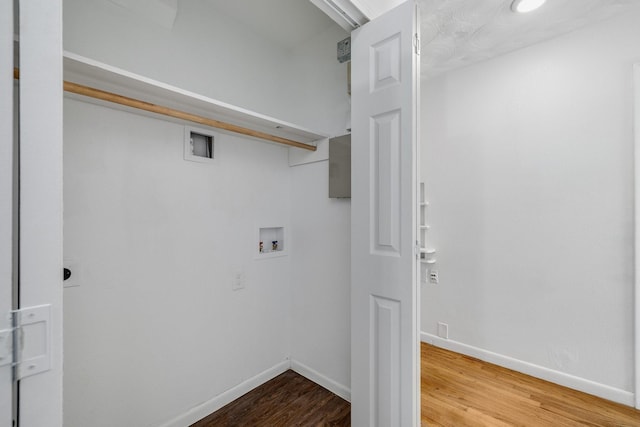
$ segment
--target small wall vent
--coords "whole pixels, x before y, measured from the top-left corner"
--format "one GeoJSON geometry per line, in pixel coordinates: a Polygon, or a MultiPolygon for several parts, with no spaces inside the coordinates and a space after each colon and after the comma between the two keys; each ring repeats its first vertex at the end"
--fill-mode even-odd
{"type": "Polygon", "coordinates": [[[216,134],[213,132],[206,130],[185,126],[184,143],[184,159],[186,160],[205,163],[214,161],[214,146],[216,134]]]}

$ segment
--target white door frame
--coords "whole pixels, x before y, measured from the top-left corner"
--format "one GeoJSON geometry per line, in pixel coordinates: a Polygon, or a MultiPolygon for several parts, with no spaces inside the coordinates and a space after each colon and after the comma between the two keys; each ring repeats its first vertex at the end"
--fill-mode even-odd
{"type": "Polygon", "coordinates": [[[20,308],[50,304],[50,340],[46,344],[49,350],[49,370],[23,379],[19,381],[19,427],[62,427],[62,231],[62,158],[63,152],[62,137],[62,104],[63,100],[62,79],[62,0],[19,0],[20,44],[20,225],[19,229],[20,251],[20,308]]]}
{"type": "MultiPolygon", "coordinates": [[[[2,1],[0,5],[0,95],[0,152],[0,331],[8,331],[12,328],[9,313],[13,308],[13,172],[13,147],[14,143],[13,124],[14,117],[13,82],[13,1],[2,1]]],[[[13,422],[13,379],[9,353],[11,337],[5,333],[0,340],[0,427],[10,427],[13,422]]]]}
{"type": "Polygon", "coordinates": [[[634,328],[635,338],[634,336],[635,346],[634,356],[635,364],[635,385],[634,389],[635,399],[635,407],[640,410],[640,62],[634,65],[633,73],[634,77],[634,109],[633,113],[634,121],[634,148],[635,162],[634,166],[635,176],[634,186],[635,196],[635,268],[634,311],[635,321],[634,328]]]}

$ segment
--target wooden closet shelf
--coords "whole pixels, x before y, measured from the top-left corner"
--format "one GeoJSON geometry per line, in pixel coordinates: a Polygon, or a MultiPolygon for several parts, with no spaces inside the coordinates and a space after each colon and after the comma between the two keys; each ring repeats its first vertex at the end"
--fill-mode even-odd
{"type": "MultiPolygon", "coordinates": [[[[179,122],[190,122],[289,146],[315,151],[317,142],[328,137],[328,135],[316,132],[248,110],[231,105],[114,67],[68,52],[64,52],[64,90],[69,97],[79,96],[92,102],[100,104],[107,103],[167,117],[179,122]]],[[[14,68],[14,78],[19,78],[19,70],[14,68]]]]}

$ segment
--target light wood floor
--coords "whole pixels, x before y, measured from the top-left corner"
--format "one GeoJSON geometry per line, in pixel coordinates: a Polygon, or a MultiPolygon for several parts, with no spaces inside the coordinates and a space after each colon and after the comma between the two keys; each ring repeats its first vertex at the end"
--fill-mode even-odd
{"type": "Polygon", "coordinates": [[[453,427],[476,426],[614,426],[640,426],[640,411],[544,381],[465,356],[422,343],[421,368],[421,405],[423,426],[449,426],[453,427]]]}
{"type": "MultiPolygon", "coordinates": [[[[560,427],[573,426],[640,427],[640,411],[566,388],[462,355],[421,343],[421,396],[422,426],[439,427],[492,426],[560,427]]],[[[236,426],[350,426],[350,404],[312,382],[290,370],[255,389],[197,423],[191,427],[236,426]]]]}

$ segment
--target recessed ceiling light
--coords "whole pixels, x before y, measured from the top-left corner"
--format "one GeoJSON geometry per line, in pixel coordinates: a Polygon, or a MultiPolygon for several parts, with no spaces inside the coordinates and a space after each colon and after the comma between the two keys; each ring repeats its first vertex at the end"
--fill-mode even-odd
{"type": "Polygon", "coordinates": [[[525,13],[530,12],[540,7],[544,4],[546,0],[514,0],[511,6],[512,11],[520,13],[525,13]]]}

